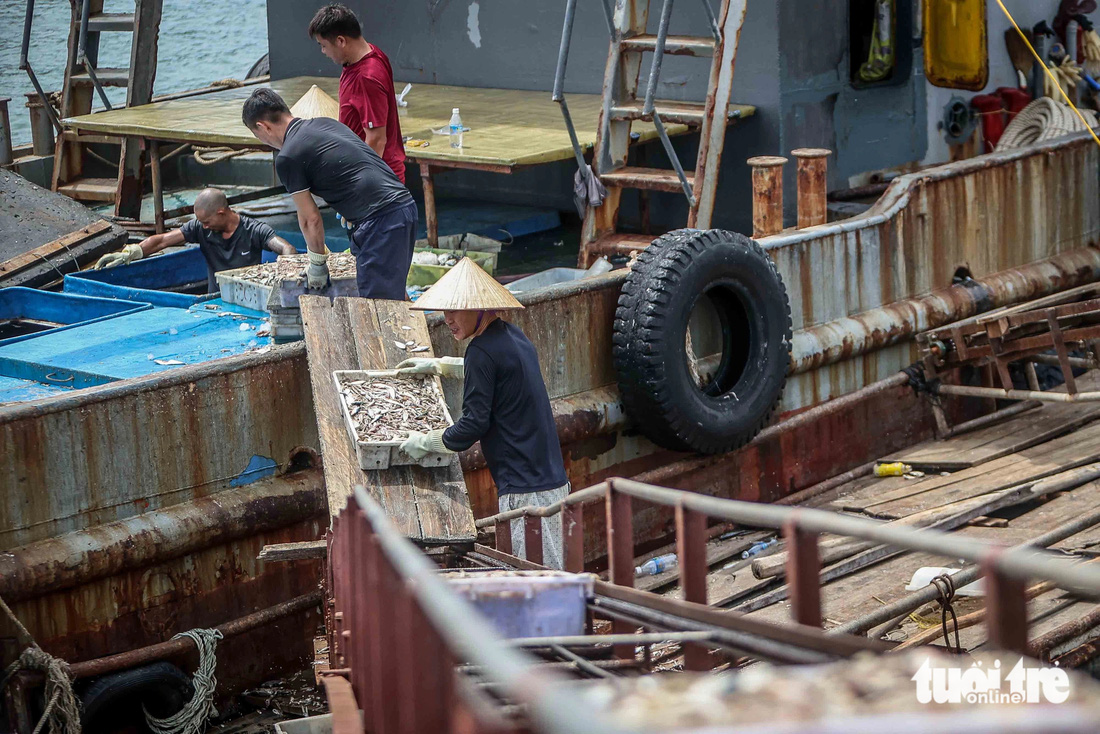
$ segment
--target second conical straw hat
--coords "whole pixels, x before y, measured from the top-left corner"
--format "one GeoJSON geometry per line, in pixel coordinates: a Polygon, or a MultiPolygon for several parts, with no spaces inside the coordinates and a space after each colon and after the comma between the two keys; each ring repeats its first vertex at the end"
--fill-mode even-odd
{"type": "Polygon", "coordinates": [[[290,109],[292,115],[299,118],[308,119],[320,117],[339,118],[339,103],[314,84],[290,109]]]}
{"type": "Polygon", "coordinates": [[[482,310],[515,310],[525,308],[510,292],[469,258],[463,258],[445,274],[412,305],[411,309],[433,311],[482,310]]]}

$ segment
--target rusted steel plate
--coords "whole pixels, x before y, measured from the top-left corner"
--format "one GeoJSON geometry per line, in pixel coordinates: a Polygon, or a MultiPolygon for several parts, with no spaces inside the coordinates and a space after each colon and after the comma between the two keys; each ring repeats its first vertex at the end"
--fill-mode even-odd
{"type": "Polygon", "coordinates": [[[291,476],[273,478],[116,522],[47,539],[0,554],[0,595],[9,602],[32,598],[47,593],[55,593],[132,569],[140,569],[259,533],[272,531],[319,517],[327,511],[320,469],[311,469],[291,476]]]}
{"type": "Polygon", "coordinates": [[[283,463],[297,445],[318,445],[303,350],[299,347],[275,347],[268,354],[219,360],[158,375],[74,392],[69,395],[0,408],[0,456],[15,458],[0,463],[0,550],[10,548],[213,494],[226,487],[260,478],[249,471],[254,458],[283,463]]]}

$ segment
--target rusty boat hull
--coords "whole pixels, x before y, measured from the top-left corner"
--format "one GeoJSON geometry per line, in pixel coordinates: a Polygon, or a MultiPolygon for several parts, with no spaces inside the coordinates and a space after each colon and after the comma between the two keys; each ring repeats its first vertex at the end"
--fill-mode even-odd
{"type": "MultiPolygon", "coordinates": [[[[1086,134],[1010,153],[988,155],[900,177],[866,214],[852,219],[759,239],[778,266],[791,298],[794,337],[789,376],[778,423],[737,453],[699,458],[659,449],[635,431],[619,403],[610,344],[623,270],[522,296],[527,309],[510,317],[535,343],[555,413],[568,475],[575,489],[620,475],[740,500],[777,501],[932,434],[931,419],[898,372],[916,360],[915,333],[992,308],[1028,300],[1100,279],[1100,151],[1086,134]]],[[[256,557],[264,545],[323,538],[329,515],[316,458],[302,457],[300,448],[319,446],[304,346],[299,343],[0,408],[0,544],[0,592],[44,649],[75,664],[166,641],[181,630],[219,625],[316,592],[323,573],[318,559],[267,564],[256,557]],[[257,461],[275,472],[257,479],[257,461]]],[[[311,642],[321,618],[318,607],[303,605],[225,640],[218,673],[222,689],[229,692],[296,666],[313,654],[311,642]]],[[[475,518],[496,512],[495,491],[477,447],[461,458],[475,518]]],[[[639,540],[667,535],[672,514],[638,506],[633,527],[639,540]]],[[[435,354],[459,354],[458,347],[440,320],[429,321],[435,354]]],[[[599,542],[586,543],[587,559],[598,562],[599,542]]],[[[584,527],[601,538],[600,518],[590,518],[584,527]]]]}

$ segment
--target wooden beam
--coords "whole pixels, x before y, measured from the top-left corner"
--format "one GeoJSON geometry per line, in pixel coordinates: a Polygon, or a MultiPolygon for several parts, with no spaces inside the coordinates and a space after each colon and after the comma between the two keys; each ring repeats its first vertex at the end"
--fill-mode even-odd
{"type": "Polygon", "coordinates": [[[265,545],[257,558],[262,561],[269,562],[281,562],[301,560],[322,559],[327,556],[327,542],[323,540],[295,542],[265,545]]]}
{"type": "Polygon", "coordinates": [[[50,242],[16,256],[0,264],[0,277],[10,276],[44,260],[48,260],[53,255],[61,251],[83,242],[111,228],[111,224],[103,219],[89,225],[50,242]]]}

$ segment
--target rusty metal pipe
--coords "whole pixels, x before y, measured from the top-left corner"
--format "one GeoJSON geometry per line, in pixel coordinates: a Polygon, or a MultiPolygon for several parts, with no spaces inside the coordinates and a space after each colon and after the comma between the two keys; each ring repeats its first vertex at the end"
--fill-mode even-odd
{"type": "MultiPolygon", "coordinates": [[[[131,668],[186,653],[194,648],[194,643],[186,638],[179,638],[118,654],[72,664],[70,668],[71,677],[75,679],[99,676],[108,673],[131,668]]],[[[236,636],[321,604],[322,592],[318,590],[215,627],[225,637],[236,636]]]]}
{"type": "Polygon", "coordinates": [[[1012,400],[1033,400],[1045,402],[1070,403],[1100,401],[1100,392],[1083,392],[1074,394],[1054,392],[1039,392],[1028,390],[1008,390],[997,388],[941,384],[936,387],[936,392],[940,394],[1012,400]]]}
{"type": "Polygon", "coordinates": [[[1052,661],[1055,666],[1065,669],[1073,669],[1081,667],[1100,656],[1100,640],[1095,640],[1087,642],[1052,661]]]}
{"type": "Polygon", "coordinates": [[[935,291],[926,295],[903,300],[847,317],[799,330],[793,336],[789,373],[799,374],[912,339],[918,333],[997,308],[1023,302],[1100,280],[1100,248],[1086,247],[1066,252],[1048,259],[935,291]]]}
{"type": "Polygon", "coordinates": [[[747,159],[747,163],[752,169],[753,221],[753,237],[758,238],[777,234],[783,230],[783,167],[787,162],[787,158],[779,156],[758,156],[747,159]]]}
{"type": "Polygon", "coordinates": [[[791,155],[797,159],[797,227],[801,229],[827,223],[827,161],[832,151],[821,148],[801,148],[792,151],[791,155]]]}
{"type": "Polygon", "coordinates": [[[1100,625],[1100,606],[1096,606],[1084,616],[1071,620],[1051,630],[1032,641],[1030,645],[1032,655],[1044,661],[1049,660],[1051,652],[1058,646],[1081,636],[1100,625]]]}
{"type": "Polygon", "coordinates": [[[320,469],[312,468],[288,475],[274,477],[119,521],[65,534],[13,549],[0,555],[0,595],[9,601],[19,601],[59,591],[132,569],[158,564],[213,545],[223,544],[258,533],[282,528],[326,513],[327,499],[323,489],[323,476],[320,469]]]}

